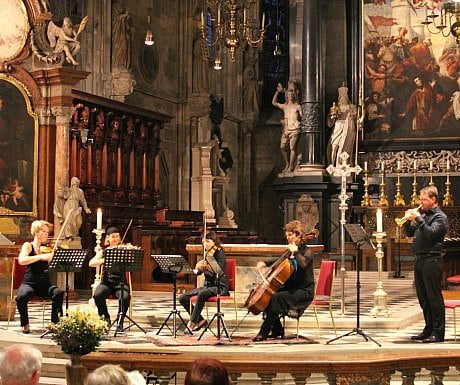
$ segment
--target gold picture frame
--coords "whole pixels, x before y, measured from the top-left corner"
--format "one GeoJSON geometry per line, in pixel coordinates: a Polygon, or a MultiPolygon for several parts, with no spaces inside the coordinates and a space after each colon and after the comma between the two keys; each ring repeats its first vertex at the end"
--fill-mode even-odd
{"type": "Polygon", "coordinates": [[[25,86],[16,79],[0,73],[0,215],[37,215],[37,186],[38,156],[38,118],[32,108],[29,92],[25,86]]]}

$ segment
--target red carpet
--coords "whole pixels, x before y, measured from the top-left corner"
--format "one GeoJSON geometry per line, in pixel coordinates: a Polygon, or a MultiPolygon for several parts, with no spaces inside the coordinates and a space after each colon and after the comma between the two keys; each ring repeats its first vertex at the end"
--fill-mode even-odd
{"type": "Polygon", "coordinates": [[[295,334],[285,336],[285,339],[269,339],[264,341],[256,342],[252,342],[253,334],[248,334],[238,333],[234,335],[229,339],[222,333],[220,340],[210,332],[206,332],[199,341],[200,334],[196,333],[191,336],[187,334],[185,335],[177,335],[175,339],[172,335],[165,335],[148,334],[147,339],[156,345],[161,346],[193,346],[204,345],[208,346],[217,345],[250,345],[273,344],[283,344],[287,345],[298,344],[311,344],[318,343],[308,337],[300,336],[297,339],[295,334]]]}

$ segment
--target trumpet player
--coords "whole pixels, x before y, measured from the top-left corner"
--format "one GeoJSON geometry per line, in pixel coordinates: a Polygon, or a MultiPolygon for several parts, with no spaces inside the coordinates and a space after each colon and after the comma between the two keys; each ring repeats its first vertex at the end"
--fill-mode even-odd
{"type": "Polygon", "coordinates": [[[425,326],[421,333],[411,337],[411,340],[427,343],[443,342],[445,333],[445,312],[442,291],[442,285],[443,259],[442,254],[444,243],[444,237],[448,230],[448,224],[447,217],[438,205],[438,192],[436,186],[428,186],[421,189],[420,194],[420,209],[407,211],[405,216],[407,220],[403,226],[406,235],[413,238],[412,250],[414,257],[414,275],[416,291],[419,303],[422,309],[425,322],[425,326]]]}

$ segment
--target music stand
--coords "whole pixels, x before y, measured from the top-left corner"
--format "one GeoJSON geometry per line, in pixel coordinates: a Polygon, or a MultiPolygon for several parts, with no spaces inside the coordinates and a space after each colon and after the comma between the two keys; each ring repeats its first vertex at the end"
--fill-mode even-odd
{"type": "Polygon", "coordinates": [[[173,337],[176,338],[177,331],[183,324],[191,336],[193,334],[185,321],[177,309],[177,301],[176,297],[177,293],[177,274],[181,273],[192,273],[193,271],[185,258],[180,255],[151,255],[160,268],[163,273],[172,275],[173,287],[173,308],[160,327],[156,334],[159,335],[162,330],[166,326],[173,333],[173,337]],[[173,322],[173,329],[169,328],[168,322],[171,317],[173,322]],[[179,318],[180,322],[179,326],[176,325],[177,318],[179,318]]]}
{"type": "Polygon", "coordinates": [[[344,227],[354,243],[356,248],[356,257],[357,261],[356,266],[356,278],[357,300],[356,323],[356,327],[351,331],[340,336],[334,338],[326,342],[326,345],[341,338],[356,334],[362,336],[367,341],[371,341],[381,347],[381,344],[364,332],[360,327],[360,290],[361,286],[360,281],[360,274],[362,258],[362,249],[375,249],[368,235],[360,224],[345,224],[344,227]]]}
{"type": "MultiPolygon", "coordinates": [[[[63,249],[59,248],[54,251],[54,254],[47,271],[61,272],[65,272],[65,279],[66,315],[68,314],[69,300],[69,285],[68,280],[70,272],[80,272],[82,268],[84,262],[88,253],[88,250],[82,249],[63,249]]],[[[40,337],[43,337],[50,333],[50,330],[46,330],[40,337]]]]}
{"type": "Polygon", "coordinates": [[[119,310],[116,321],[112,322],[109,329],[116,323],[116,329],[114,335],[115,338],[119,331],[124,331],[130,328],[133,324],[146,334],[147,333],[143,328],[128,315],[123,315],[124,303],[124,293],[126,281],[126,272],[141,271],[143,263],[144,250],[140,249],[108,248],[103,250],[104,264],[104,270],[107,271],[120,274],[121,296],[119,300],[119,310]],[[127,318],[132,324],[120,330],[118,329],[122,324],[124,318],[127,318]]]}

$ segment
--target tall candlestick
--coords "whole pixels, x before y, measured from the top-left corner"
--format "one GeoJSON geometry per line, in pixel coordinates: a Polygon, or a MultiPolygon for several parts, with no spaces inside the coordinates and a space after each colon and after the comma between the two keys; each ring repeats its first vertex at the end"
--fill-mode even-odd
{"type": "Polygon", "coordinates": [[[101,208],[98,208],[97,211],[97,223],[96,228],[98,229],[102,229],[102,212],[101,208]]]}
{"type": "Polygon", "coordinates": [[[377,209],[376,218],[377,228],[377,232],[379,232],[379,233],[383,232],[383,216],[382,209],[378,208],[380,209],[377,209]]]}

